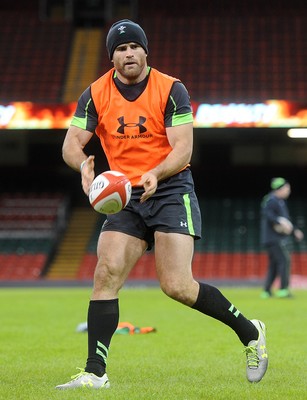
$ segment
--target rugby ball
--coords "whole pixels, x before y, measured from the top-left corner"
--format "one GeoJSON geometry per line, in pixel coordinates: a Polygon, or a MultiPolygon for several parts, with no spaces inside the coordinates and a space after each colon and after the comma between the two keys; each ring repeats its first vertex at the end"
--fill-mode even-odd
{"type": "Polygon", "coordinates": [[[284,217],[278,217],[278,224],[276,224],[274,225],[274,229],[277,233],[286,235],[290,235],[292,233],[293,229],[293,225],[291,222],[291,221],[284,217]]]}
{"type": "Polygon", "coordinates": [[[89,201],[94,210],[103,214],[114,214],[120,212],[128,203],[131,197],[131,184],[129,179],[122,173],[115,171],[105,171],[97,176],[93,181],[90,187],[89,194],[89,201]]]}

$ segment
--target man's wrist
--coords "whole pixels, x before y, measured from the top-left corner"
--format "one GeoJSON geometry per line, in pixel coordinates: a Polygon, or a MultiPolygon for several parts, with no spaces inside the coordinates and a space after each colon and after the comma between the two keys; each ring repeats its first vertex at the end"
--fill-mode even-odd
{"type": "Polygon", "coordinates": [[[82,161],[82,162],[80,166],[80,172],[81,172],[86,162],[86,160],[82,161]]]}

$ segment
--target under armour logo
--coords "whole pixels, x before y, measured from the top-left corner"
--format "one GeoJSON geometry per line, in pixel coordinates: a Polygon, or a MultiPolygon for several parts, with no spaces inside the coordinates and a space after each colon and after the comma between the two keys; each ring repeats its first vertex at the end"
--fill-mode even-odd
{"type": "Polygon", "coordinates": [[[261,345],[260,348],[262,351],[262,352],[261,358],[268,358],[268,354],[266,352],[266,347],[265,345],[261,345]]]}
{"type": "Polygon", "coordinates": [[[185,222],[181,221],[180,224],[181,227],[187,227],[187,222],[185,222]]]}
{"type": "Polygon", "coordinates": [[[124,117],[117,118],[120,125],[117,130],[117,132],[124,134],[125,127],[126,128],[139,127],[139,133],[145,133],[147,130],[145,126],[143,125],[146,121],[146,118],[141,116],[139,118],[139,122],[137,123],[129,122],[131,123],[125,123],[124,121],[124,117]]]}
{"type": "Polygon", "coordinates": [[[87,387],[85,386],[91,387],[95,386],[94,385],[91,379],[89,379],[86,381],[83,380],[81,381],[82,387],[87,387]]]}
{"type": "Polygon", "coordinates": [[[119,34],[124,34],[125,32],[126,26],[122,25],[118,28],[119,34]]]}

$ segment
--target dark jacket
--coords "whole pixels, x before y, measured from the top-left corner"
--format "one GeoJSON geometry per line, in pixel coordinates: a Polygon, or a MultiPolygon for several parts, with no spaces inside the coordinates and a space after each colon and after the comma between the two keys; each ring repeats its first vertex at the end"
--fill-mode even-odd
{"type": "Polygon", "coordinates": [[[260,236],[261,244],[266,246],[266,245],[288,241],[289,235],[278,233],[274,230],[273,226],[278,223],[278,217],[282,217],[286,218],[290,220],[288,208],[286,201],[275,196],[273,191],[265,196],[261,204],[261,217],[260,236]]]}

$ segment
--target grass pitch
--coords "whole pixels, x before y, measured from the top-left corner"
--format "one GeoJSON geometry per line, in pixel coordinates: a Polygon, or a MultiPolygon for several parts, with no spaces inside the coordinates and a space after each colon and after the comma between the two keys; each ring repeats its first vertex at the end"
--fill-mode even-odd
{"type": "Polygon", "coordinates": [[[156,333],[129,336],[115,335],[112,342],[108,362],[108,374],[111,384],[111,389],[98,391],[85,389],[69,391],[60,391],[53,388],[58,384],[66,382],[76,372],[75,367],[84,367],[87,353],[87,334],[75,332],[77,325],[86,320],[87,308],[91,290],[87,288],[6,289],[1,288],[0,293],[1,310],[0,315],[1,326],[0,331],[1,354],[0,373],[0,399],[36,400],[71,399],[145,400],[157,399],[161,400],[242,399],[306,399],[306,369],[307,291],[297,290],[293,299],[279,299],[259,300],[260,289],[220,289],[247,318],[260,318],[266,323],[269,358],[269,370],[259,384],[250,384],[245,377],[245,357],[241,343],[231,329],[216,321],[169,299],[157,288],[123,289],[120,297],[121,321],[128,321],[137,326],[152,326],[158,329],[156,333]]]}

